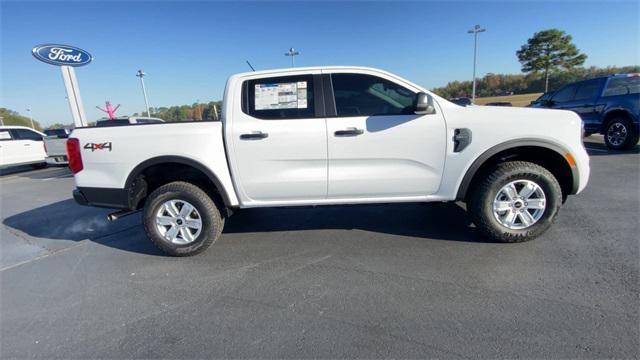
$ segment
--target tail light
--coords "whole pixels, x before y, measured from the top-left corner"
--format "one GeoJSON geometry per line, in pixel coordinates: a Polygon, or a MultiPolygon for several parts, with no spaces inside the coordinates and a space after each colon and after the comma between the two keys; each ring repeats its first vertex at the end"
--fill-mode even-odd
{"type": "Polygon", "coordinates": [[[44,140],[42,141],[45,153],[46,155],[47,151],[47,147],[45,142],[44,140]]]}
{"type": "Polygon", "coordinates": [[[81,155],[80,144],[79,140],[76,138],[69,138],[66,143],[67,154],[69,167],[71,171],[75,174],[83,170],[83,164],[81,155]]]}

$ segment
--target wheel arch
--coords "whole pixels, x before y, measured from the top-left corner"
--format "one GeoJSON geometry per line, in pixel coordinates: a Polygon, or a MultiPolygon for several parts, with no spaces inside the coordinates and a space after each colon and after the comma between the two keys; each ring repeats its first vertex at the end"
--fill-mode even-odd
{"type": "Polygon", "coordinates": [[[148,159],[135,166],[128,176],[125,183],[125,189],[128,193],[129,207],[134,209],[137,208],[138,202],[144,198],[147,194],[146,182],[141,183],[139,180],[148,169],[159,166],[176,164],[193,169],[203,175],[216,188],[208,190],[215,190],[220,197],[226,208],[231,207],[231,201],[225,188],[219,179],[208,167],[197,161],[192,159],[180,156],[160,156],[148,159]]]}
{"type": "Polygon", "coordinates": [[[627,109],[623,108],[611,108],[606,111],[603,116],[602,121],[601,129],[601,133],[606,135],[605,133],[610,123],[616,118],[621,117],[627,120],[631,123],[632,130],[639,131],[640,127],[639,119],[631,112],[627,109]]]}
{"type": "Polygon", "coordinates": [[[554,163],[553,169],[549,169],[560,183],[563,191],[563,197],[576,193],[579,186],[579,173],[575,163],[571,165],[568,156],[574,161],[570,152],[560,145],[545,140],[533,139],[524,139],[520,140],[512,140],[494,146],[488,149],[475,159],[467,170],[458,188],[456,200],[463,201],[467,201],[469,191],[482,173],[492,165],[502,162],[516,159],[528,161],[547,167],[554,163]],[[537,150],[541,151],[538,153],[534,152],[537,150]]]}

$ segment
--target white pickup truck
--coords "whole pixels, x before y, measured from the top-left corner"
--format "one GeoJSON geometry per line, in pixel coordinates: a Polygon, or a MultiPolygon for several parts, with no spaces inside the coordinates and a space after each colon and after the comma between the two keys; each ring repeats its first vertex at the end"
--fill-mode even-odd
{"type": "Polygon", "coordinates": [[[589,176],[589,158],[582,143],[581,119],[574,112],[542,109],[458,106],[402,78],[381,70],[357,67],[319,67],[253,72],[231,76],[226,85],[221,121],[133,125],[124,127],[96,128],[76,128],[67,144],[70,167],[75,174],[74,197],[79,204],[122,209],[109,216],[114,219],[142,209],[145,229],[150,239],[168,254],[178,256],[192,255],[203,251],[220,237],[225,219],[237,208],[407,202],[465,201],[472,220],[482,235],[501,242],[518,242],[535,238],[550,226],[567,196],[584,190],[589,176]]]}
{"type": "Polygon", "coordinates": [[[47,156],[46,159],[46,163],[52,165],[67,165],[66,142],[72,129],[64,128],[57,128],[55,129],[48,129],[44,131],[47,136],[43,140],[47,156]]]}

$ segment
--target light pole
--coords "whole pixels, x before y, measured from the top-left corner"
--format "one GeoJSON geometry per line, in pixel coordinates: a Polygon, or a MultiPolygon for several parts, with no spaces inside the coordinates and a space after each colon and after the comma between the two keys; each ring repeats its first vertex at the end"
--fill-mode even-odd
{"type": "Polygon", "coordinates": [[[292,57],[291,58],[291,67],[294,67],[295,65],[294,60],[295,56],[297,56],[301,54],[293,48],[290,48],[288,52],[283,55],[288,56],[292,57]]]}
{"type": "Polygon", "coordinates": [[[147,112],[147,116],[150,117],[149,105],[147,96],[146,89],[143,78],[146,74],[140,69],[137,73],[136,76],[140,78],[141,85],[143,92],[145,103],[146,108],[147,112]]]}
{"type": "Polygon", "coordinates": [[[475,101],[476,87],[476,73],[477,51],[477,41],[478,33],[484,32],[487,30],[485,29],[480,27],[480,25],[475,25],[470,31],[469,29],[467,33],[474,34],[474,51],[473,70],[473,74],[472,97],[472,103],[476,102],[475,101]]]}
{"type": "Polygon", "coordinates": [[[35,129],[30,107],[27,107],[26,110],[28,113],[32,129],[35,129]]]}

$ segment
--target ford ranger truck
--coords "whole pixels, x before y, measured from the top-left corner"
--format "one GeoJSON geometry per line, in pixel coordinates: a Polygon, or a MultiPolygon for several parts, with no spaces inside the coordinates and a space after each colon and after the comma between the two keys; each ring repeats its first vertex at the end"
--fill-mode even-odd
{"type": "Polygon", "coordinates": [[[74,198],[79,204],[119,209],[109,217],[113,219],[141,210],[145,229],[150,240],[169,255],[186,256],[202,252],[221,236],[225,219],[238,209],[261,207],[383,203],[463,201],[481,237],[502,242],[520,242],[535,238],[549,228],[566,198],[583,190],[589,178],[589,158],[582,143],[581,119],[572,111],[523,108],[458,106],[413,83],[385,71],[359,67],[317,67],[251,72],[231,76],[226,83],[221,121],[138,124],[124,127],[76,128],[67,143],[69,164],[75,179],[74,198]]]}

